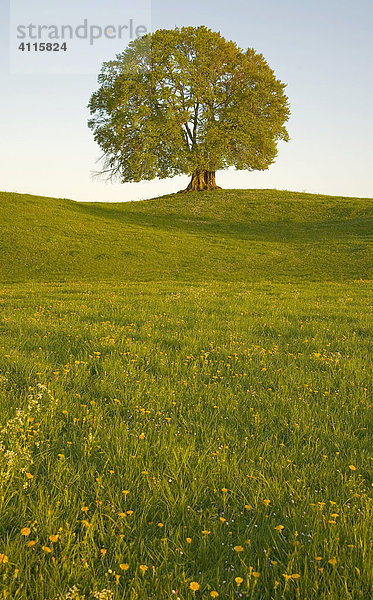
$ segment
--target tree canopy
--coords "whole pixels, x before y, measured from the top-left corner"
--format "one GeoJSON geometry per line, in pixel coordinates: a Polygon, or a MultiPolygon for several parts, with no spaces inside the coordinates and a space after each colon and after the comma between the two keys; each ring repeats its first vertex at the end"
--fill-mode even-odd
{"type": "Polygon", "coordinates": [[[278,80],[262,55],[250,48],[244,52],[234,42],[225,40],[220,34],[202,26],[160,30],[134,40],[115,60],[104,63],[98,79],[100,87],[91,97],[89,104],[91,115],[88,126],[94,131],[94,138],[103,151],[104,166],[102,172],[109,177],[116,177],[125,182],[171,177],[183,173],[191,176],[192,180],[187,189],[202,190],[216,187],[215,171],[233,166],[241,170],[263,170],[268,168],[277,155],[277,141],[282,140],[289,141],[285,124],[290,114],[284,83],[278,80]]]}

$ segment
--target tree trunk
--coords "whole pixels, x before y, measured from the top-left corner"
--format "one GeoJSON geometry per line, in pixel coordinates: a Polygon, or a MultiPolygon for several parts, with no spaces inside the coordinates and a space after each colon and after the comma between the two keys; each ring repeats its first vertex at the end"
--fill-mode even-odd
{"type": "Polygon", "coordinates": [[[192,178],[187,188],[183,191],[187,192],[192,191],[203,191],[217,189],[222,189],[216,184],[215,171],[203,170],[205,171],[197,171],[193,173],[192,178]]]}

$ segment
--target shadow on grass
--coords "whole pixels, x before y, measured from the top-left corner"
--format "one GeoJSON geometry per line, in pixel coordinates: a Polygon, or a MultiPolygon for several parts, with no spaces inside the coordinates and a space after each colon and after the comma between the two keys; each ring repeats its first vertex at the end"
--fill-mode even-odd
{"type": "Polygon", "coordinates": [[[172,214],[164,215],[126,210],[119,210],[115,207],[107,206],[103,207],[83,204],[78,204],[75,209],[81,212],[101,218],[135,226],[148,227],[170,231],[180,231],[191,234],[205,234],[213,236],[229,236],[236,239],[275,242],[314,242],[327,240],[334,241],[353,239],[357,240],[363,238],[365,242],[373,238],[373,218],[365,217],[346,219],[331,219],[321,221],[299,222],[281,220],[273,222],[263,221],[239,222],[231,221],[225,222],[191,216],[183,217],[172,214]]]}

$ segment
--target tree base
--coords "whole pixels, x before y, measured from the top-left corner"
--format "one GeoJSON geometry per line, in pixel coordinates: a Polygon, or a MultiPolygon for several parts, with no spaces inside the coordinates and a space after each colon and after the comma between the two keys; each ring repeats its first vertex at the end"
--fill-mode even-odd
{"type": "Polygon", "coordinates": [[[193,173],[192,178],[188,186],[185,190],[181,190],[180,193],[192,191],[192,192],[209,191],[209,190],[222,189],[216,183],[215,171],[203,170],[205,171],[197,172],[193,173]]]}

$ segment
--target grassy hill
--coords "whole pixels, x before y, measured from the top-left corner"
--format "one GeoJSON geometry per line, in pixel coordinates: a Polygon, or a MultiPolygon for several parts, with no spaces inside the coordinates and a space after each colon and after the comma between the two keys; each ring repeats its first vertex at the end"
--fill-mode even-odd
{"type": "Polygon", "coordinates": [[[373,200],[325,196],[270,190],[223,190],[202,194],[178,194],[140,202],[116,203],[84,203],[67,200],[11,193],[0,193],[0,282],[119,279],[129,281],[166,280],[193,281],[225,280],[238,281],[340,281],[372,278],[373,200]]]}
{"type": "Polygon", "coordinates": [[[174,599],[326,600],[372,598],[373,582],[372,522],[373,448],[372,378],[367,359],[372,353],[372,230],[373,200],[319,196],[267,190],[220,191],[203,194],[174,195],[142,202],[98,204],[7,193],[0,194],[0,598],[23,600],[153,600],[174,599]]]}

